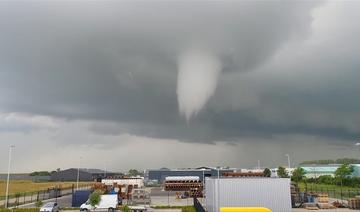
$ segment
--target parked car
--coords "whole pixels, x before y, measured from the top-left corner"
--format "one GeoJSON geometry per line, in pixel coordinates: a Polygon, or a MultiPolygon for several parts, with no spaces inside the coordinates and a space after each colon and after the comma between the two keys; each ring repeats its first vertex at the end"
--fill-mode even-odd
{"type": "Polygon", "coordinates": [[[49,203],[45,203],[40,209],[40,212],[59,212],[59,207],[58,203],[54,202],[47,202],[49,203]]]}
{"type": "Polygon", "coordinates": [[[91,206],[90,201],[88,200],[80,206],[80,211],[103,211],[114,212],[118,205],[118,198],[116,194],[109,194],[107,195],[101,195],[101,199],[99,204],[97,205],[94,206],[96,207],[91,206]]]}

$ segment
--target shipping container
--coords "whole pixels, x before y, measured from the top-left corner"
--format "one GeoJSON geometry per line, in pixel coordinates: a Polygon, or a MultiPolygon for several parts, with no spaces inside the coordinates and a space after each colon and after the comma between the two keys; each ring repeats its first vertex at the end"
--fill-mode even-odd
{"type": "Polygon", "coordinates": [[[87,201],[89,197],[92,192],[92,190],[78,190],[76,191],[75,191],[73,196],[72,197],[72,207],[80,207],[80,205],[87,201]]]}
{"type": "Polygon", "coordinates": [[[206,178],[205,188],[206,198],[206,207],[208,212],[219,212],[221,207],[263,207],[268,208],[274,212],[287,212],[291,211],[290,179],[286,178],[267,178],[221,178],[220,179],[214,178],[206,178]]]}

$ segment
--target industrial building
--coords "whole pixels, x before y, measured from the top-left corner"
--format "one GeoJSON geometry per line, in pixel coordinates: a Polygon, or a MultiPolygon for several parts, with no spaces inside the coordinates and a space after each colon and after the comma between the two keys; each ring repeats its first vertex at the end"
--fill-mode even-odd
{"type": "Polygon", "coordinates": [[[131,178],[125,178],[107,179],[102,179],[101,182],[102,183],[110,186],[115,184],[122,185],[133,185],[135,187],[140,188],[144,187],[144,179],[141,177],[133,177],[131,178]]]}
{"type": "Polygon", "coordinates": [[[265,207],[270,209],[275,212],[286,212],[291,211],[290,178],[272,178],[242,177],[240,178],[206,178],[205,188],[206,198],[206,207],[208,212],[218,212],[223,207],[265,207]]]}
{"type": "Polygon", "coordinates": [[[311,165],[301,166],[302,170],[303,168],[306,174],[305,175],[306,178],[317,178],[321,176],[328,175],[335,177],[334,176],[335,172],[340,166],[341,165],[337,164],[321,165],[313,164],[315,165],[311,165]]]}
{"type": "Polygon", "coordinates": [[[200,168],[188,169],[169,169],[165,168],[153,170],[145,170],[144,176],[146,182],[150,182],[150,181],[159,183],[163,183],[166,177],[173,176],[198,176],[202,182],[204,176],[205,177],[212,177],[221,176],[225,173],[229,172],[233,172],[237,170],[238,169],[231,168],[227,168],[219,167],[221,168],[205,167],[198,167],[200,168]]]}
{"type": "MultiPolygon", "coordinates": [[[[343,164],[315,164],[311,165],[304,165],[300,167],[303,168],[306,173],[305,176],[308,178],[317,178],[321,176],[328,175],[334,177],[336,170],[343,164]]],[[[352,177],[360,177],[360,164],[350,164],[354,169],[354,173],[353,171],[352,177]]]]}
{"type": "Polygon", "coordinates": [[[87,169],[81,168],[79,169],[75,168],[71,168],[69,169],[63,170],[55,172],[51,174],[50,179],[52,181],[77,181],[78,170],[79,172],[79,181],[96,181],[94,180],[100,181],[104,178],[119,176],[124,176],[120,173],[110,172],[98,169],[87,169]]]}

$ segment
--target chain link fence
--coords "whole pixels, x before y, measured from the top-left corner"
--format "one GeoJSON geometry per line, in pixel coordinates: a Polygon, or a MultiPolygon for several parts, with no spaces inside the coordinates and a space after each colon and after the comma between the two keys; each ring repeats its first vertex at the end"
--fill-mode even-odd
{"type": "MultiPolygon", "coordinates": [[[[12,207],[26,204],[30,203],[34,203],[45,200],[52,199],[67,195],[73,194],[75,190],[75,186],[73,185],[69,187],[55,187],[49,188],[45,190],[41,190],[32,192],[23,192],[10,195],[9,194],[8,203],[8,207],[12,207]]],[[[4,196],[0,196],[0,208],[4,208],[6,204],[5,205],[6,197],[4,196]]],[[[83,185],[79,187],[79,190],[87,189],[91,189],[91,184],[87,185],[83,185]]]]}

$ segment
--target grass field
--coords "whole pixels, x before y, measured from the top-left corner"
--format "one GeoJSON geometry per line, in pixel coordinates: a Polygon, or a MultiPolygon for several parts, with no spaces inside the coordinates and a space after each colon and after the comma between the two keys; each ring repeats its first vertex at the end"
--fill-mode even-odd
{"type": "MultiPolygon", "coordinates": [[[[312,191],[318,193],[323,193],[321,192],[328,193],[330,197],[340,199],[345,199],[360,195],[360,188],[356,187],[352,187],[344,186],[341,188],[340,186],[334,185],[320,184],[308,183],[307,186],[308,191],[312,191]]],[[[300,190],[303,191],[305,190],[305,184],[303,183],[299,183],[300,190]]]]}
{"type": "MultiPolygon", "coordinates": [[[[12,195],[17,193],[32,192],[41,190],[45,190],[49,188],[52,188],[56,186],[59,186],[63,188],[70,188],[73,184],[76,185],[76,182],[37,182],[22,180],[12,180],[11,182],[10,180],[9,190],[9,194],[12,195]]],[[[4,180],[0,180],[0,197],[5,196],[6,188],[6,181],[4,180]]],[[[79,185],[88,185],[93,182],[80,182],[79,185]]]]}

